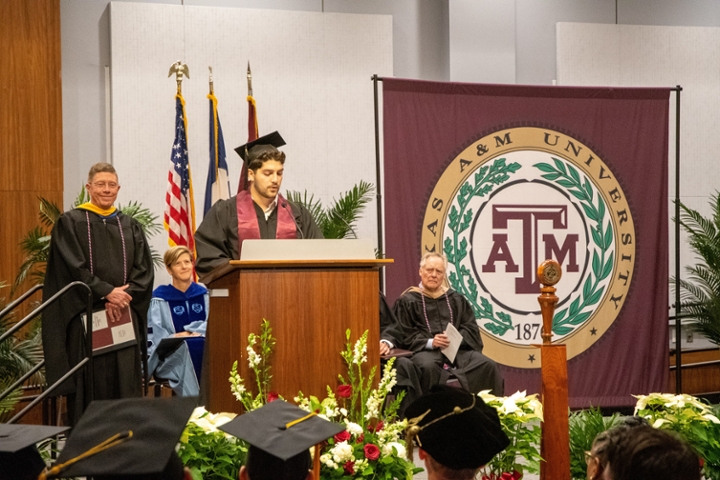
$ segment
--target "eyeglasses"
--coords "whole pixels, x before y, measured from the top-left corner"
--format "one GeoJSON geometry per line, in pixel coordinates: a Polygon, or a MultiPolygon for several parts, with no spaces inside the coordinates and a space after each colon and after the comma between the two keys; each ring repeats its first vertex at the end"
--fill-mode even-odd
{"type": "Polygon", "coordinates": [[[585,451],[584,453],[584,457],[586,465],[589,465],[592,460],[598,458],[597,455],[594,454],[590,451],[585,451]]]}
{"type": "Polygon", "coordinates": [[[91,184],[97,188],[103,189],[107,187],[108,188],[112,190],[119,188],[120,185],[116,183],[112,182],[109,183],[105,182],[100,182],[96,183],[91,184]]]}

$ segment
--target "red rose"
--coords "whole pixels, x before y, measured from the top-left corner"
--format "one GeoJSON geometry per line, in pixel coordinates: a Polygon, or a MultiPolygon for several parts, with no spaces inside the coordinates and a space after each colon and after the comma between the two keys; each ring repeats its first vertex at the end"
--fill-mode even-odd
{"type": "Polygon", "coordinates": [[[356,442],[358,444],[363,442],[364,440],[364,433],[362,433],[357,437],[356,442]]]}
{"type": "Polygon", "coordinates": [[[374,426],[372,425],[368,425],[368,427],[367,427],[369,431],[375,433],[381,431],[384,425],[382,421],[378,421],[374,426]]]}
{"type": "Polygon", "coordinates": [[[355,471],[354,470],[354,462],[352,461],[347,461],[343,466],[344,472],[349,475],[354,475],[355,471]]]}
{"type": "Polygon", "coordinates": [[[268,403],[272,402],[279,399],[279,394],[276,392],[272,392],[272,391],[268,393],[267,402],[268,403]]]}
{"type": "Polygon", "coordinates": [[[349,440],[351,436],[347,430],[345,430],[337,434],[333,437],[336,443],[338,443],[349,440]]]}
{"type": "Polygon", "coordinates": [[[365,457],[369,460],[373,461],[378,459],[380,455],[380,451],[378,447],[376,445],[372,444],[366,444],[364,448],[364,451],[365,457]]]}
{"type": "Polygon", "coordinates": [[[338,386],[337,391],[337,395],[342,398],[350,398],[352,394],[352,386],[350,385],[345,384],[343,385],[338,386]]]}

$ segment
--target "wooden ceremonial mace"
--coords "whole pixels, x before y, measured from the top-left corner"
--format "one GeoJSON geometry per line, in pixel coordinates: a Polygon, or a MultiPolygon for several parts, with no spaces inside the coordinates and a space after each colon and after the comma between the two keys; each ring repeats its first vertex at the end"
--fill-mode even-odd
{"type": "Polygon", "coordinates": [[[567,355],[565,344],[551,344],[553,318],[556,305],[559,299],[555,294],[556,290],[553,286],[560,280],[562,273],[559,263],[554,260],[547,260],[538,267],[537,278],[542,285],[539,300],[543,321],[541,353],[541,370],[542,380],[541,399],[543,406],[543,417],[541,439],[541,455],[543,459],[540,468],[540,480],[570,480],[569,422],[568,417],[569,407],[568,390],[567,355]]]}

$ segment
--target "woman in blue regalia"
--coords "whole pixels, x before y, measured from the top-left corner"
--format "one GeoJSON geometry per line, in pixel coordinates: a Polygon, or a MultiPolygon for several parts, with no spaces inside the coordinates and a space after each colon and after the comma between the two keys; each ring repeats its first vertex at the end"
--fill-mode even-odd
{"type": "Polygon", "coordinates": [[[175,393],[181,396],[197,396],[199,392],[199,379],[209,307],[209,296],[206,288],[194,282],[192,254],[189,249],[183,246],[175,246],[166,251],[163,261],[172,279],[172,284],[160,286],[154,290],[148,314],[148,337],[150,344],[148,350],[148,369],[156,378],[167,380],[175,393]],[[163,338],[179,337],[185,340],[173,351],[158,347],[163,338]]]}

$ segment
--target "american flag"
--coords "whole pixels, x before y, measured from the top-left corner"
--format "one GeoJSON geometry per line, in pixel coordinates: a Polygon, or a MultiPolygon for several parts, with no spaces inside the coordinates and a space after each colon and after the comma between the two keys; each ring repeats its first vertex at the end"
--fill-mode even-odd
{"type": "Polygon", "coordinates": [[[192,184],[188,154],[186,133],[187,123],[185,112],[185,101],[179,92],[176,96],[176,109],[175,138],[172,149],[170,169],[168,173],[168,186],[166,194],[166,206],[164,216],[164,225],[169,235],[168,243],[172,246],[178,245],[187,246],[194,254],[195,211],[194,206],[192,184]]]}

